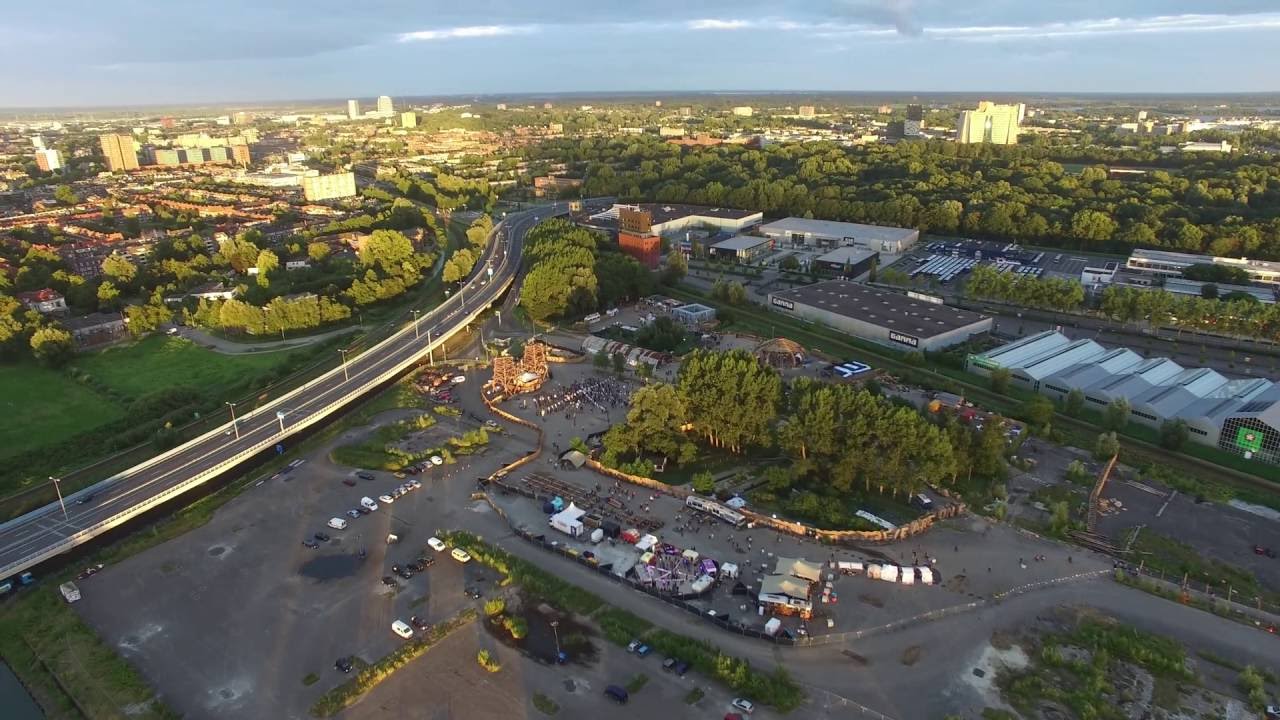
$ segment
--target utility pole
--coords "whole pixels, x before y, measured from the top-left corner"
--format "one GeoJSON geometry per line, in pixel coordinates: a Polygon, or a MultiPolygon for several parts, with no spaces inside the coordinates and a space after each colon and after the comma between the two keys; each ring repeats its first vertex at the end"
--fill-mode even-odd
{"type": "Polygon", "coordinates": [[[49,479],[53,482],[60,506],[64,515],[64,520],[69,520],[69,518],[62,495],[60,491],[60,485],[61,479],[49,475],[49,479]]]}
{"type": "Polygon", "coordinates": [[[419,339],[419,326],[418,322],[420,313],[420,310],[415,309],[411,311],[414,316],[414,321],[415,339],[419,339]]]}
{"type": "Polygon", "coordinates": [[[277,411],[276,415],[279,422],[280,429],[282,433],[285,432],[284,419],[286,413],[283,411],[277,411]]]}
{"type": "Polygon", "coordinates": [[[236,404],[225,400],[224,403],[230,408],[231,416],[235,437],[238,441],[240,437],[238,429],[238,424],[234,410],[236,404]]]}
{"type": "Polygon", "coordinates": [[[340,354],[342,361],[342,367],[344,374],[344,381],[349,381],[349,377],[347,365],[347,358],[346,354],[349,350],[340,348],[337,350],[340,354]]]}

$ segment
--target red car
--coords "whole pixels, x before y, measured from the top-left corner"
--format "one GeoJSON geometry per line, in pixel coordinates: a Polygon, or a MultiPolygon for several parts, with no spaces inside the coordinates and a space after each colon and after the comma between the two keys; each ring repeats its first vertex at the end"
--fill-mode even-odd
{"type": "Polygon", "coordinates": [[[1258,545],[1254,545],[1253,549],[1256,555],[1263,555],[1269,558],[1275,558],[1276,554],[1274,550],[1258,545]]]}

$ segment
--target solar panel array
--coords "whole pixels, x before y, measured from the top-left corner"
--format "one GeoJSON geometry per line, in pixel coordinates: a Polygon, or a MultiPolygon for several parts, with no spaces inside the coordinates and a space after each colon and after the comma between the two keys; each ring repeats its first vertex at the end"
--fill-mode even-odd
{"type": "Polygon", "coordinates": [[[928,256],[921,265],[908,274],[913,277],[917,275],[931,275],[937,277],[941,283],[946,283],[958,276],[971,270],[979,261],[975,258],[936,254],[928,256]]]}

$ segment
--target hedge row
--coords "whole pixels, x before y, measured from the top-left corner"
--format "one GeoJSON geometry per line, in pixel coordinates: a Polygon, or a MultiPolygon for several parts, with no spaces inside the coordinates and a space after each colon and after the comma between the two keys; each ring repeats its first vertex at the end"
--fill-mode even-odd
{"type": "Polygon", "coordinates": [[[363,695],[388,677],[395,671],[423,654],[453,632],[475,620],[477,616],[475,608],[468,608],[446,621],[435,625],[420,638],[409,640],[394,651],[373,664],[359,671],[353,678],[324,694],[309,710],[314,717],[329,717],[353,704],[363,695]]]}

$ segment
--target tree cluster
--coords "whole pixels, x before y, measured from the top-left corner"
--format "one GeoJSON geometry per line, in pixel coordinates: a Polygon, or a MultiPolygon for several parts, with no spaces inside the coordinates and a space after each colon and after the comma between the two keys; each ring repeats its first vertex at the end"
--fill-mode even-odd
{"type": "Polygon", "coordinates": [[[609,248],[600,247],[601,237],[592,231],[577,227],[564,220],[556,219],[539,224],[526,235],[524,253],[527,270],[522,286],[520,303],[532,319],[540,322],[556,319],[581,317],[599,308],[612,306],[622,301],[637,299],[651,287],[651,279],[647,271],[633,259],[609,248]]]}
{"type": "Polygon", "coordinates": [[[1039,277],[999,271],[989,265],[980,265],[973,268],[965,284],[965,293],[972,297],[993,299],[1021,306],[1050,309],[1067,312],[1079,309],[1084,302],[1085,294],[1081,283],[1068,279],[1052,277],[1039,277]]]}

